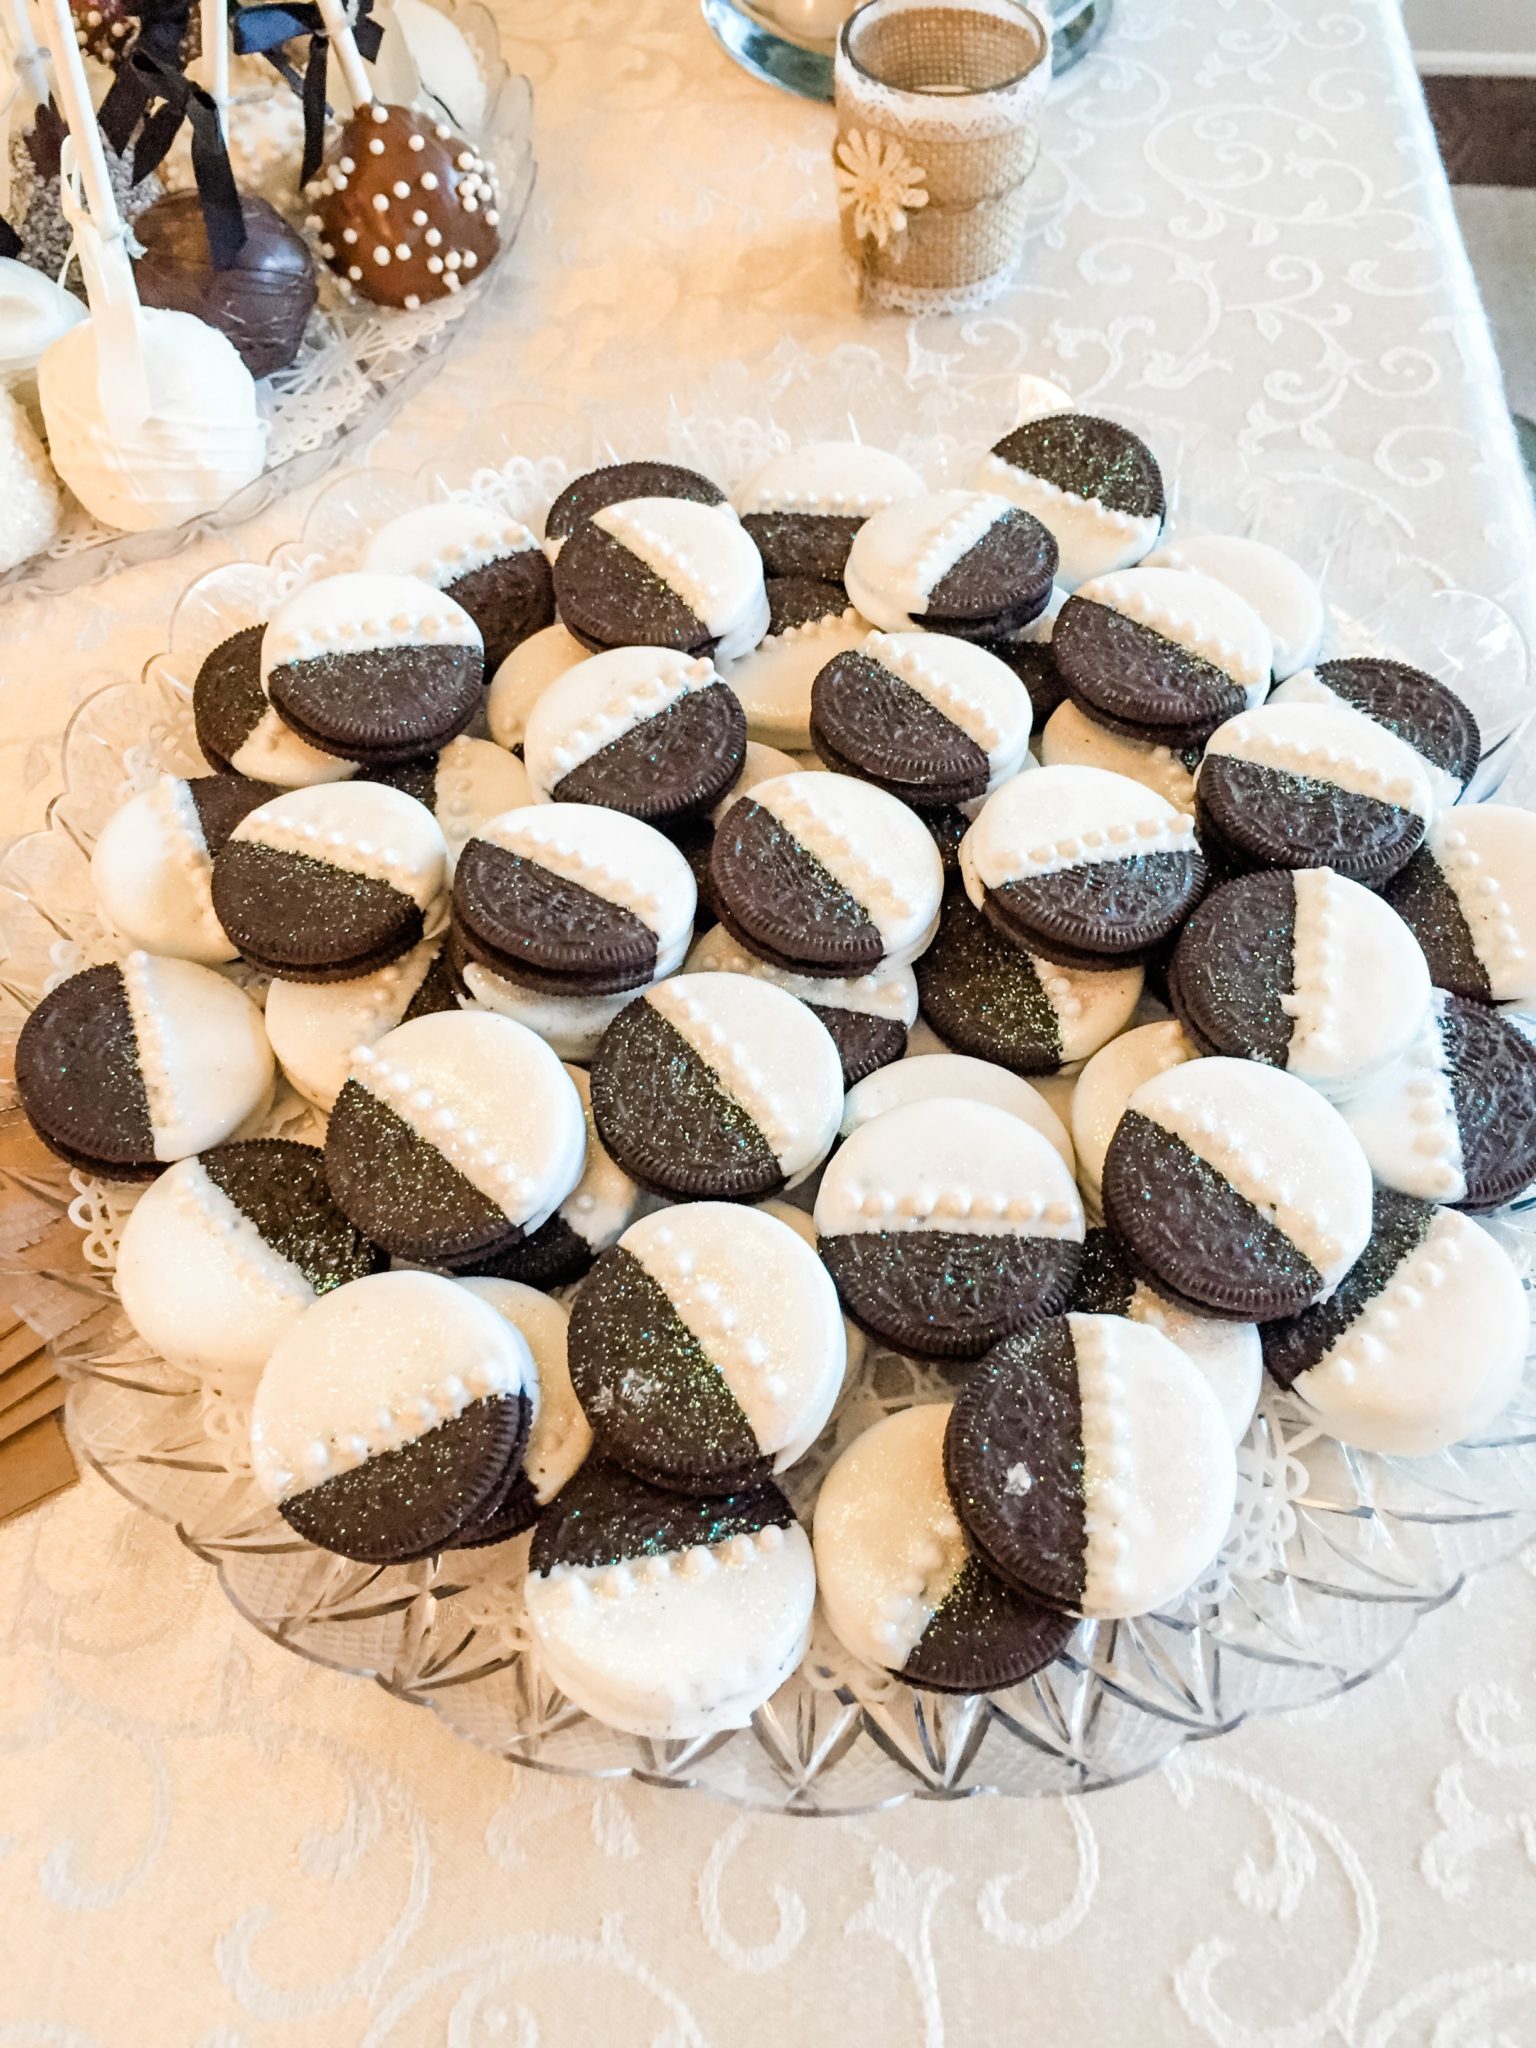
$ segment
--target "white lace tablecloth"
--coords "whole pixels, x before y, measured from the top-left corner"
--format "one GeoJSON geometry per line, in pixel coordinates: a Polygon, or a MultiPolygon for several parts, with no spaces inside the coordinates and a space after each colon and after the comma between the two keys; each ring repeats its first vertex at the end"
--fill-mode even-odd
{"type": "MultiPolygon", "coordinates": [[[[245,1629],[174,1537],[91,1480],[0,1536],[0,2048],[152,2048],[421,2043],[546,2048],[598,2041],[732,2048],[782,2042],[1220,2044],[1233,2048],[1517,2048],[1536,2039],[1536,1553],[1489,1573],[1424,1624],[1396,1667],[1325,1709],[1240,1729],[1131,1786],[1075,1803],[920,1805],[853,1821],[799,1823],[741,1815],[693,1796],[516,1774],[370,1687],[305,1665],[245,1629]]],[[[817,393],[904,371],[921,409],[953,404],[972,381],[1030,367],[1123,411],[1192,416],[1270,465],[1343,478],[1395,526],[1403,558],[1503,601],[1531,635],[1535,538],[1492,358],[1391,0],[1122,0],[1116,34],[1052,102],[1025,281],[993,309],[964,321],[860,318],[849,299],[831,223],[830,114],[753,85],[716,53],[689,0],[506,0],[501,13],[537,92],[541,183],[509,321],[472,345],[398,421],[374,459],[409,467],[455,447],[469,464],[510,420],[534,449],[540,416],[761,398],[828,434],[817,393]]],[[[60,602],[0,613],[0,822],[32,827],[57,786],[59,733],[73,703],[158,649],[176,591],[238,549],[259,558],[299,525],[291,503],[254,528],[60,602]]]]}

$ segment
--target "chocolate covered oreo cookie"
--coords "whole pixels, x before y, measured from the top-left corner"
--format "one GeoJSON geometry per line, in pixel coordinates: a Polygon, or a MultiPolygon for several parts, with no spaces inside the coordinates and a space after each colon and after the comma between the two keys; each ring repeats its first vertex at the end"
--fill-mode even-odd
{"type": "Polygon", "coordinates": [[[1529,1340],[1529,1304],[1517,1270],[1502,1247],[1479,1225],[1456,1212],[1382,1189],[1376,1195],[1371,1237],[1360,1257],[1330,1299],[1291,1320],[1269,1323],[1262,1332],[1265,1366],[1330,1436],[1365,1449],[1409,1457],[1426,1456],[1485,1429],[1513,1397],[1521,1379],[1529,1340]]]}
{"type": "Polygon", "coordinates": [[[113,1281],[124,1311],[139,1336],[161,1357],[192,1367],[226,1390],[248,1394],[276,1343],[305,1309],[325,1292],[382,1269],[388,1256],[361,1236],[336,1207],[328,1191],[321,1150],[284,1139],[230,1143],[175,1163],[146,1190],[123,1226],[113,1281]]]}
{"type": "Polygon", "coordinates": [[[813,1538],[819,1596],[829,1624],[844,1647],[870,1665],[891,1670],[911,1685],[942,1692],[979,1693],[1020,1683],[1061,1653],[1074,1632],[1071,1618],[1013,1592],[967,1546],[944,1480],[943,1448],[951,1407],[941,1403],[910,1408],[885,1417],[852,1441],[828,1473],[816,1502],[813,1538]]]}
{"type": "Polygon", "coordinates": [[[825,1425],[843,1382],[846,1340],[835,1288],[813,1250],[788,1226],[760,1210],[704,1201],[670,1208],[633,1224],[598,1260],[574,1301],[570,1330],[570,1372],[601,1454],[651,1483],[698,1495],[728,1494],[788,1468],[804,1454],[825,1425]]]}
{"type": "Polygon", "coordinates": [[[950,490],[902,500],[873,515],[857,532],[843,575],[849,596],[862,615],[883,632],[905,632],[917,627],[989,643],[1026,626],[1046,608],[1057,567],[1056,543],[1040,522],[994,493],[950,490]]]}
{"type": "Polygon", "coordinates": [[[1047,1138],[1071,1173],[1074,1169],[1074,1150],[1067,1128],[1037,1088],[1005,1067],[979,1058],[942,1052],[923,1052],[878,1071],[850,1090],[845,1102],[841,1131],[844,1138],[886,1111],[913,1102],[946,1099],[975,1100],[1007,1111],[1047,1138]]]}
{"type": "Polygon", "coordinates": [[[854,536],[866,518],[894,502],[921,494],[925,487],[918,473],[894,454],[855,442],[810,443],[770,459],[732,496],[735,509],[759,549],[770,577],[813,578],[834,584],[841,580],[854,536]]]}
{"type": "Polygon", "coordinates": [[[1001,493],[1050,529],[1060,552],[1059,582],[1069,591],[1091,578],[1135,565],[1158,543],[1166,511],[1164,484],[1155,456],[1137,435],[1111,421],[1068,408],[1027,420],[1001,439],[981,462],[972,480],[977,489],[1001,493]]]}
{"type": "Polygon", "coordinates": [[[257,1386],[251,1421],[252,1461],[257,1483],[298,1535],[326,1550],[366,1563],[389,1563],[421,1556],[445,1545],[487,1505],[520,1463],[529,1430],[532,1365],[527,1343],[508,1321],[451,1281],[427,1273],[390,1272],[359,1279],[322,1297],[303,1312],[276,1344],[257,1386]]]}
{"type": "Polygon", "coordinates": [[[551,625],[556,615],[550,566],[537,539],[526,525],[488,506],[458,499],[413,509],[388,522],[371,537],[363,556],[362,569],[375,573],[418,578],[444,593],[467,612],[481,632],[487,676],[494,672],[514,648],[532,634],[551,625]]]}
{"type": "Polygon", "coordinates": [[[608,506],[629,500],[675,497],[706,506],[721,507],[727,504],[725,493],[707,477],[684,466],[648,460],[613,464],[583,473],[561,491],[552,504],[545,522],[546,548],[552,560],[557,557],[565,541],[587,519],[608,506]]]}
{"type": "Polygon", "coordinates": [[[1268,1321],[1296,1313],[1331,1294],[1362,1250],[1370,1231],[1371,1175],[1365,1156],[1337,1109],[1304,1082],[1254,1061],[1205,1057],[1167,1070],[1137,1087],[1109,1141],[1101,1178],[1105,1221],[1123,1245],[1134,1272],[1183,1305],[1242,1321],[1268,1321]]]}
{"type": "Polygon", "coordinates": [[[1039,755],[1042,766],[1082,766],[1121,775],[1146,786],[1181,811],[1193,816],[1195,808],[1195,775],[1202,750],[1198,746],[1176,749],[1159,741],[1137,738],[1103,725],[1069,699],[1052,712],[1039,738],[1039,755]]]}
{"type": "Polygon", "coordinates": [[[1340,1105],[1379,1182],[1401,1193],[1475,1211],[1495,1208],[1521,1197],[1536,1184],[1536,1045],[1494,1009],[1436,989],[1418,1033],[1403,1057],[1340,1105]]]}
{"type": "Polygon", "coordinates": [[[753,1714],[795,1672],[808,1644],[816,1584],[810,1544],[782,1493],[770,1482],[725,1498],[699,1498],[657,1489],[593,1458],[545,1512],[533,1537],[525,1597],[539,1665],[573,1704],[612,1726],[655,1740],[695,1739],[749,1724],[753,1714]]]}
{"type": "Polygon", "coordinates": [[[1143,990],[1143,971],[1139,965],[1119,966],[1105,961],[1091,971],[1065,967],[1023,949],[991,925],[958,887],[946,893],[937,936],[914,968],[923,1017],[947,1046],[1023,1075],[1053,1073],[1090,1057],[1128,1024],[1143,990]]]}
{"type": "Polygon", "coordinates": [[[1417,1036],[1430,1002],[1429,970],[1412,932],[1380,897],[1324,867],[1248,874],[1218,888],[1198,906],[1180,936],[1168,975],[1174,1007],[1188,1035],[1202,1050],[1261,1060],[1298,1076],[1331,1097],[1346,1097],[1404,1053],[1417,1036]]]}
{"type": "Polygon", "coordinates": [[[39,1138],[68,1163],[107,1178],[148,1178],[167,1164],[221,1144],[266,1107],[270,1098],[274,1065],[259,1009],[238,986],[209,969],[189,962],[133,952],[120,963],[89,968],[66,978],[42,998],[23,1026],[16,1046],[15,1075],[20,1102],[39,1138]]]}
{"type": "Polygon", "coordinates": [[[775,964],[802,975],[848,977],[871,972],[884,962],[910,963],[930,940],[942,893],[942,867],[937,847],[914,813],[883,791],[851,777],[808,771],[763,782],[732,806],[716,830],[710,858],[710,884],[717,915],[740,941],[775,964]]]}
{"type": "Polygon", "coordinates": [[[739,700],[708,661],[664,648],[628,647],[595,656],[566,671],[546,688],[529,714],[524,737],[524,759],[537,796],[558,802],[602,805],[657,824],[672,824],[708,811],[730,788],[740,773],[746,740],[746,719],[739,700]]]}
{"type": "Polygon", "coordinates": [[[571,1385],[568,1366],[568,1312],[562,1303],[528,1285],[496,1278],[461,1278],[457,1284],[500,1314],[527,1342],[532,1369],[526,1388],[530,1404],[530,1423],[526,1445],[498,1497],[454,1533],[453,1548],[475,1548],[506,1541],[533,1527],[544,1507],[571,1481],[591,1451],[591,1431],[571,1385]]]}
{"type": "Polygon", "coordinates": [[[752,650],[768,627],[761,557],[732,512],[678,497],[650,496],[606,504],[580,521],[563,543],[553,569],[559,617],[575,638],[594,651],[632,645],[656,646],[727,662],[752,650]]]}
{"type": "Polygon", "coordinates": [[[825,1027],[836,1044],[842,1066],[844,1086],[848,1089],[877,1070],[903,1058],[910,1029],[918,1014],[918,987],[911,967],[884,965],[869,974],[847,979],[795,975],[743,949],[723,926],[716,926],[694,945],[684,970],[745,974],[774,983],[805,1004],[825,1027]]]}
{"type": "Polygon", "coordinates": [[[193,688],[193,718],[198,745],[212,768],[288,788],[342,780],[356,773],[357,764],[308,743],[276,713],[262,686],[261,653],[265,627],[257,624],[242,629],[218,644],[201,662],[193,688]]]}
{"type": "Polygon", "coordinates": [[[811,732],[817,753],[830,767],[868,780],[919,809],[931,809],[978,800],[1018,773],[1026,763],[1032,714],[1027,692],[1007,666],[984,649],[946,635],[871,633],[859,649],[834,656],[817,674],[811,698],[811,732]]]}
{"type": "Polygon", "coordinates": [[[944,1441],[945,1468],[952,1498],[969,1538],[992,1569],[1017,1589],[1068,1612],[1113,1621],[1174,1605],[1215,1558],[1231,1521],[1236,1496],[1236,1466],[1230,1435],[1217,1398],[1192,1363],[1158,1330],[1115,1316],[1071,1313],[1004,1342],[976,1367],[955,1405],[944,1441]]]}
{"type": "Polygon", "coordinates": [[[453,886],[453,927],[465,959],[477,961],[501,978],[551,996],[602,996],[644,986],[680,965],[691,933],[696,891],[686,859],[661,834],[630,816],[593,805],[560,801],[511,811],[486,823],[468,842],[458,863],[453,886]]]}
{"type": "Polygon", "coordinates": [[[1438,809],[1444,810],[1457,802],[1469,784],[1481,758],[1481,734],[1474,714],[1462,700],[1432,676],[1408,664],[1375,656],[1353,656],[1329,660],[1293,676],[1274,692],[1274,701],[1284,703],[1339,704],[1357,711],[1395,735],[1414,751],[1427,771],[1438,809]]]}
{"type": "Polygon", "coordinates": [[[1080,1266],[1084,1219],[1071,1174],[1052,1143],[1005,1110],[974,1100],[935,1099],[894,1108],[855,1130],[827,1165],[813,1211],[823,1257],[848,1314],[874,1339],[904,1353],[941,1359],[976,1358],[1004,1335],[1065,1307],[1080,1266]]]}
{"type": "Polygon", "coordinates": [[[278,717],[312,747],[348,761],[383,767],[415,759],[444,746],[467,726],[481,705],[485,661],[482,637],[470,614],[445,594],[412,577],[356,572],[319,579],[290,596],[269,619],[261,643],[261,687],[278,717]]]}
{"type": "Polygon", "coordinates": [[[622,1009],[604,1033],[591,1067],[592,1106],[599,1132],[612,1155],[641,1185],[671,1200],[758,1201],[804,1179],[825,1157],[835,1138],[843,1099],[842,1067],[835,1041],[807,1006],[768,982],[737,974],[712,973],[681,976],[654,987],[622,1009]]]}
{"type": "Polygon", "coordinates": [[[805,751],[811,747],[811,699],[815,677],[837,655],[862,645],[871,628],[848,600],[840,585],[794,577],[769,579],[766,586],[769,609],[768,631],[755,649],[727,665],[726,679],[741,701],[751,737],[776,747],[805,751]]]}
{"type": "Polygon", "coordinates": [[[1384,891],[1387,901],[1407,923],[1425,952],[1434,984],[1475,1001],[1517,1004],[1536,1003],[1536,814],[1511,805],[1477,804],[1454,810],[1435,824],[1425,843],[1384,891]]]}
{"type": "Polygon", "coordinates": [[[1146,787],[1101,770],[1061,766],[1022,775],[989,797],[961,846],[961,871],[970,901],[1013,943],[1067,966],[1138,963],[1180,926],[1203,892],[1208,874],[1189,818],[1146,787]]]}
{"type": "Polygon", "coordinates": [[[493,741],[521,758],[527,719],[538,698],[549,685],[570,668],[588,658],[589,651],[559,623],[536,632],[511,652],[496,670],[485,699],[486,720],[493,741]]]}
{"type": "Polygon", "coordinates": [[[1142,1082],[1199,1056],[1199,1051],[1175,1019],[1143,1024],[1112,1039],[1087,1061],[1073,1087],[1070,1111],[1071,1129],[1079,1183],[1090,1215],[1100,1215],[1103,1166],[1109,1143],[1130,1099],[1142,1082]]]}
{"type": "Polygon", "coordinates": [[[397,790],[365,781],[287,791],[251,811],[235,826],[213,864],[210,899],[219,921],[243,959],[264,972],[292,980],[335,981],[369,973],[404,955],[423,938],[427,910],[440,894],[446,875],[446,846],[438,824],[421,804],[397,790]]]}
{"type": "Polygon", "coordinates": [[[1209,737],[1197,782],[1197,820],[1212,857],[1231,870],[1258,867],[1329,867],[1348,878],[1377,888],[1408,861],[1422,840],[1435,806],[1427,775],[1414,753],[1393,735],[1347,707],[1275,702],[1232,718],[1209,737]]]}
{"type": "Polygon", "coordinates": [[[251,810],[278,794],[276,787],[234,774],[187,778],[165,775],[114,812],[103,827],[91,857],[91,878],[99,906],[111,925],[135,947],[212,966],[234,959],[238,953],[216,916],[211,899],[212,862],[237,823],[251,810]]]}
{"type": "Polygon", "coordinates": [[[1064,607],[1053,631],[1052,651],[1074,701],[1092,718],[1119,730],[1178,749],[1199,745],[1221,724],[1261,701],[1269,688],[1273,656],[1270,633],[1257,613],[1227,586],[1184,570],[1139,568],[1097,578],[1083,585],[1064,607]]]}
{"type": "Polygon", "coordinates": [[[361,1232],[400,1258],[449,1268],[470,1266],[536,1231],[578,1182],[584,1157],[585,1124],[580,1097],[554,1053],[525,1028],[495,1015],[456,1011],[415,1018],[353,1053],[350,1073],[332,1112],[326,1139],[326,1173],[336,1203],[361,1232]]]}

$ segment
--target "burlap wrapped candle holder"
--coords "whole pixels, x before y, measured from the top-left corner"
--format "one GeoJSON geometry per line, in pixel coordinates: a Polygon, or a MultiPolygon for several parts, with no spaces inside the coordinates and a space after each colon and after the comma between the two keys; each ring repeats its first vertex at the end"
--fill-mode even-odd
{"type": "Polygon", "coordinates": [[[847,18],[838,40],[834,79],[839,132],[833,151],[843,242],[857,265],[865,295],[876,304],[908,311],[959,310],[983,303],[1007,286],[1019,259],[1025,227],[1028,179],[1038,153],[1037,114],[1050,82],[1050,32],[1040,17],[1012,0],[871,0],[847,18]]]}

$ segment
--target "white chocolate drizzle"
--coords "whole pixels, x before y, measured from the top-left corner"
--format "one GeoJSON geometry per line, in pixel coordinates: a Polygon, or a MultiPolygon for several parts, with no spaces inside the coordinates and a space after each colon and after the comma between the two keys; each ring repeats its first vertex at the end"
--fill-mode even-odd
{"type": "Polygon", "coordinates": [[[174,1201],[185,1215],[205,1225],[222,1240],[222,1250],[243,1283],[267,1295],[274,1303],[306,1306],[314,1297],[314,1289],[299,1267],[269,1244],[256,1225],[214,1181],[199,1161],[189,1160],[175,1178],[174,1201]]]}
{"type": "MultiPolygon", "coordinates": [[[[665,1224],[647,1231],[642,1242],[629,1247],[666,1293],[677,1314],[733,1390],[749,1379],[777,1410],[790,1389],[784,1372],[773,1370],[774,1358],[766,1341],[742,1327],[742,1319],[720,1282],[701,1270],[698,1253],[665,1224]]],[[[742,1399],[736,1396],[751,1419],[759,1403],[742,1399]]]]}
{"type": "Polygon", "coordinates": [[[1078,599],[1105,607],[1150,630],[1185,651],[1216,666],[1246,690],[1268,681],[1272,651],[1262,620],[1239,597],[1211,579],[1183,571],[1131,570],[1105,574],[1079,586],[1078,599]],[[1192,598],[1202,596],[1202,587],[1211,593],[1211,610],[1247,611],[1255,628],[1250,644],[1222,630],[1193,606],[1184,606],[1170,598],[1169,581],[1181,586],[1187,578],[1192,598]]]}
{"type": "Polygon", "coordinates": [[[160,777],[151,793],[151,800],[160,822],[169,854],[183,873],[193,899],[196,934],[201,943],[211,949],[219,949],[224,933],[213,906],[211,890],[211,861],[203,828],[186,779],[169,775],[160,777]]]}
{"type": "Polygon", "coordinates": [[[1305,1062],[1324,1068],[1339,1052],[1336,1033],[1340,993],[1348,987],[1348,964],[1341,952],[1339,922],[1339,878],[1327,868],[1296,871],[1291,877],[1295,898],[1293,939],[1292,990],[1280,994],[1280,1007],[1294,1022],[1286,1063],[1294,1068],[1305,1062]]]}
{"type": "Polygon", "coordinates": [[[1106,1319],[1079,1315],[1071,1318],[1070,1327],[1079,1388],[1084,1459],[1084,1610],[1090,1613],[1116,1613],[1131,1587],[1125,1565],[1129,1541],[1124,1522],[1128,1502],[1126,1488],[1132,1477],[1126,1416],[1126,1389],[1117,1366],[1112,1331],[1106,1319]]]}
{"type": "Polygon", "coordinates": [[[119,969],[133,1025],[137,1058],[145,1089],[151,1124],[157,1133],[173,1129],[181,1120],[181,1111],[167,1050],[165,1027],[154,985],[152,957],[141,950],[134,950],[121,961],[119,969]]]}
{"type": "Polygon", "coordinates": [[[1486,866],[1480,853],[1469,842],[1467,832],[1449,821],[1434,836],[1432,855],[1458,900],[1476,912],[1465,919],[1475,950],[1496,990],[1518,975],[1528,956],[1504,879],[1495,867],[1486,866]]]}
{"type": "Polygon", "coordinates": [[[952,1229],[968,1234],[1007,1234],[1055,1239],[1082,1239],[1082,1213],[1078,1202],[1061,1199],[1049,1200],[1034,1194],[1015,1196],[978,1190],[957,1183],[921,1182],[898,1194],[887,1188],[847,1186],[840,1191],[843,1199],[885,1231],[952,1229]]]}
{"type": "Polygon", "coordinates": [[[1194,839],[1194,821],[1187,813],[1175,813],[1165,818],[1144,817],[1134,822],[1120,820],[1106,827],[1090,826],[1080,833],[1069,834],[1055,840],[1038,843],[1021,851],[1015,860],[1018,879],[1036,878],[1077,866],[1191,849],[1194,839]]]}
{"type": "Polygon", "coordinates": [[[926,610],[933,587],[988,534],[994,525],[1012,509],[1009,500],[999,495],[978,492],[964,494],[964,501],[948,514],[914,558],[903,579],[899,596],[905,610],[912,614],[926,610]]]}
{"type": "MultiPolygon", "coordinates": [[[[1392,1352],[1394,1340],[1404,1321],[1422,1313],[1428,1298],[1450,1281],[1466,1252],[1461,1236],[1462,1221],[1458,1218],[1447,1222],[1401,1260],[1381,1291],[1369,1301],[1318,1364],[1325,1366],[1327,1376],[1343,1386],[1353,1385],[1358,1375],[1383,1364],[1392,1352]]],[[[1301,1375],[1299,1391],[1306,1396],[1308,1376],[1315,1366],[1301,1375]]]]}

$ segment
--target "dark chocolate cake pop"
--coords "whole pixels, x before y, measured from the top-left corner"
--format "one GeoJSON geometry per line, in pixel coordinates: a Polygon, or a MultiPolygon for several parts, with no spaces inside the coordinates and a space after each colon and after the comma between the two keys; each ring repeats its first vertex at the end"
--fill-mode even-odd
{"type": "Polygon", "coordinates": [[[227,336],[254,377],[287,367],[296,356],[317,295],[314,261],[303,239],[266,200],[245,193],[239,197],[245,236],[231,267],[215,268],[199,196],[190,192],[167,195],[140,217],[136,229],[145,251],[135,267],[139,293],[144,305],[194,314],[227,336]]]}
{"type": "Polygon", "coordinates": [[[362,107],[342,128],[338,143],[310,190],[316,210],[306,223],[318,236],[321,257],[354,290],[378,303],[409,309],[455,292],[473,281],[499,252],[498,192],[493,169],[446,125],[406,107],[376,102],[362,107]]]}
{"type": "Polygon", "coordinates": [[[85,55],[114,68],[131,47],[138,30],[138,15],[122,0],[70,0],[77,44],[85,55]]]}

